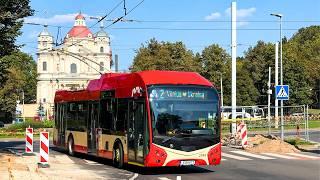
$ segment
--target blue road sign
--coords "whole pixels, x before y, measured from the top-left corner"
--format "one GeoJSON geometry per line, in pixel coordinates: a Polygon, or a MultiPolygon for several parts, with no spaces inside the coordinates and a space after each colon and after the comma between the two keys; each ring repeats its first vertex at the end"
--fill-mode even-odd
{"type": "Polygon", "coordinates": [[[275,88],[276,91],[275,96],[276,94],[276,99],[279,100],[289,100],[289,85],[277,85],[275,88]]]}

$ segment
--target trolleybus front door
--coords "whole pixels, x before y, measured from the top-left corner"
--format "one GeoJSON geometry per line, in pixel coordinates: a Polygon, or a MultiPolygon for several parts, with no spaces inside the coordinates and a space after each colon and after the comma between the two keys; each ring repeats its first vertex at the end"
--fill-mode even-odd
{"type": "Polygon", "coordinates": [[[130,102],[129,110],[128,129],[128,156],[129,162],[137,162],[140,164],[144,162],[144,143],[145,145],[144,139],[144,135],[145,115],[145,105],[144,101],[140,100],[142,101],[134,101],[130,102]]]}
{"type": "Polygon", "coordinates": [[[87,137],[88,153],[95,154],[96,154],[97,148],[96,150],[97,144],[96,131],[96,127],[98,119],[98,103],[89,103],[89,115],[87,125],[88,129],[87,134],[88,132],[87,137]]]}

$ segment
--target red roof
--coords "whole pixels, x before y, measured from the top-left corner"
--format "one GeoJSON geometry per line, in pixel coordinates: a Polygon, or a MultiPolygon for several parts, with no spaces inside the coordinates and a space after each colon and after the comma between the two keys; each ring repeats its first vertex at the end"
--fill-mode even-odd
{"type": "Polygon", "coordinates": [[[79,14],[75,17],[76,21],[78,19],[85,19],[85,18],[81,13],[79,14]]]}
{"type": "Polygon", "coordinates": [[[89,34],[93,35],[92,34],[92,32],[85,26],[74,26],[68,33],[69,37],[77,37],[81,38],[88,37],[89,34]]]}

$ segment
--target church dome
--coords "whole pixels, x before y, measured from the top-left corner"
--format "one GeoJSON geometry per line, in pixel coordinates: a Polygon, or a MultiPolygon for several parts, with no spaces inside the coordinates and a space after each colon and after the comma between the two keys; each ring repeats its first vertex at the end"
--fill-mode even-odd
{"type": "Polygon", "coordinates": [[[108,37],[108,35],[103,29],[102,27],[99,32],[98,30],[97,34],[96,32],[96,37],[108,37]]]}
{"type": "Polygon", "coordinates": [[[49,26],[45,25],[44,24],[44,28],[43,31],[37,36],[51,36],[49,32],[48,31],[47,27],[49,26]]]}
{"type": "Polygon", "coordinates": [[[67,38],[74,37],[79,38],[83,38],[87,37],[92,38],[92,33],[88,27],[86,26],[85,22],[85,18],[80,12],[75,18],[75,22],[73,27],[72,28],[67,34],[67,38]]]}

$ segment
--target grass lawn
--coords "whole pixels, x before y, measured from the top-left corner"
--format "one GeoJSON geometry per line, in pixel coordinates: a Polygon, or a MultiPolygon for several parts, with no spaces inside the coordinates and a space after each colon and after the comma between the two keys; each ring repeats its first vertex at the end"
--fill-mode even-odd
{"type": "MultiPolygon", "coordinates": [[[[320,120],[309,120],[308,125],[309,125],[309,129],[320,128],[320,120]]],[[[248,128],[248,131],[268,131],[268,127],[254,127],[252,128],[248,128]]],[[[294,125],[285,125],[284,128],[285,130],[292,129],[296,129],[296,126],[294,125]]],[[[229,126],[226,126],[226,124],[222,130],[222,133],[225,134],[225,133],[229,133],[229,126]]],[[[304,124],[302,124],[300,128],[300,130],[303,130],[304,128],[304,124]]],[[[280,128],[279,129],[273,128],[271,128],[271,132],[273,130],[279,130],[280,128]]]]}
{"type": "Polygon", "coordinates": [[[314,145],[314,143],[308,142],[302,139],[296,138],[291,138],[289,139],[285,139],[286,142],[290,144],[295,146],[300,145],[314,145]]]}
{"type": "Polygon", "coordinates": [[[309,109],[309,114],[320,114],[320,109],[309,109]]]}

